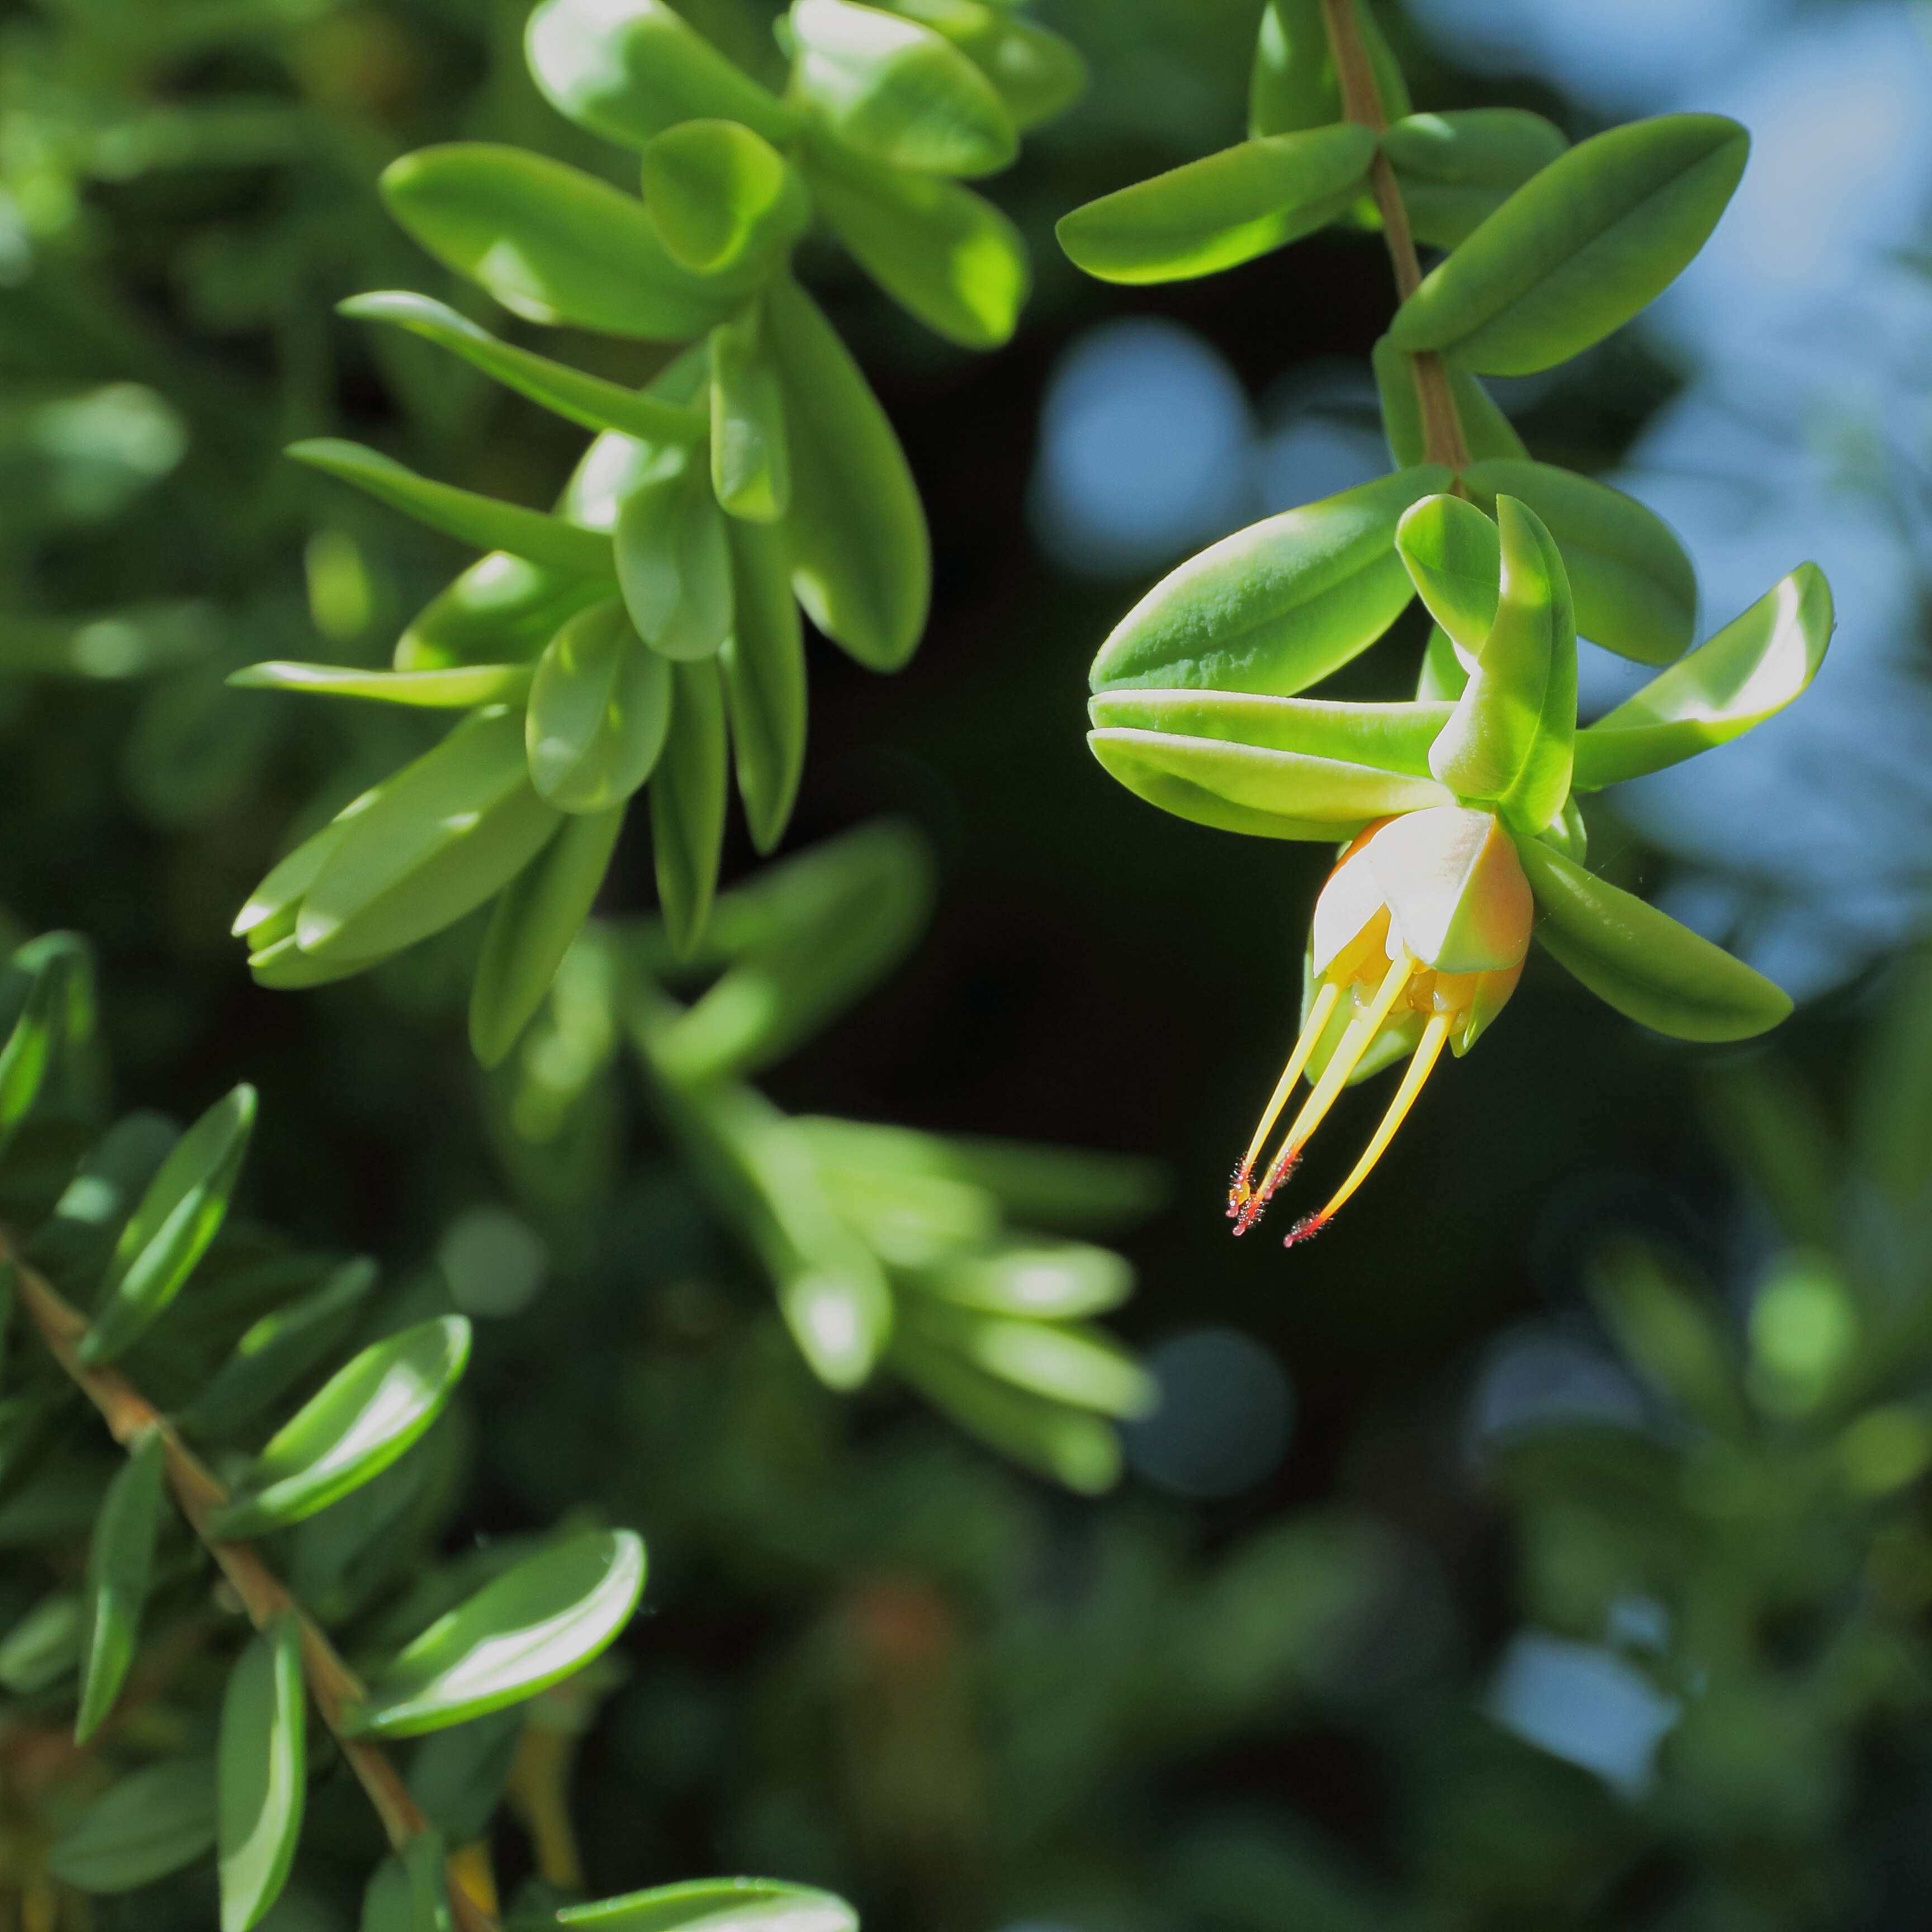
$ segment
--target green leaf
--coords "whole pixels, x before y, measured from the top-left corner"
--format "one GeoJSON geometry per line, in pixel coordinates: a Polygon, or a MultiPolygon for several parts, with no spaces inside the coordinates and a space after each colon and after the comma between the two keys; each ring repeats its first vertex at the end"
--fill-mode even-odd
{"type": "Polygon", "coordinates": [[[947,1302],[991,1313],[1035,1320],[1066,1321],[1107,1312],[1127,1300],[1133,1286],[1133,1272],[1122,1257],[1106,1249],[1084,1244],[1015,1240],[1007,1244],[955,1258],[916,1277],[920,1288],[947,1302]]]}
{"type": "Polygon", "coordinates": [[[470,664],[445,669],[386,673],[350,668],[286,661],[268,661],[230,674],[226,682],[237,688],[288,689],[309,694],[360,698],[417,707],[463,709],[521,700],[530,687],[531,669],[528,664],[470,664]]]}
{"type": "Polygon", "coordinates": [[[449,350],[512,390],[567,420],[596,431],[610,430],[658,439],[694,440],[704,434],[702,418],[643,394],[500,340],[446,304],[412,291],[380,291],[354,296],[338,304],[338,313],[358,320],[388,322],[449,350]]]}
{"type": "Polygon", "coordinates": [[[598,1932],[858,1932],[859,1916],[845,1901],[828,1892],[776,1880],[732,1878],[688,1881],[602,1900],[562,1906],[550,1912],[514,1915],[505,1922],[505,1932],[565,1932],[566,1928],[590,1928],[598,1932]]]}
{"type": "Polygon", "coordinates": [[[1443,704],[1366,703],[1267,697],[1242,692],[1124,690],[1102,693],[1089,700],[1088,710],[1094,727],[1167,733],[1329,758],[1424,778],[1430,776],[1429,748],[1450,714],[1451,706],[1443,704]]]}
{"type": "MultiPolygon", "coordinates": [[[[1263,14],[1250,80],[1250,133],[1257,138],[1326,125],[1343,117],[1340,93],[1323,16],[1322,0],[1269,0],[1263,14]]],[[[1398,64],[1368,6],[1356,0],[1355,17],[1376,79],[1384,118],[1398,121],[1409,113],[1409,96],[1398,64]]]]}
{"type": "Polygon", "coordinates": [[[1088,740],[1096,757],[1109,774],[1146,802],[1196,824],[1253,836],[1329,843],[1345,841],[1377,818],[1454,802],[1454,795],[1430,778],[1389,773],[1369,765],[1208,738],[1186,736],[1148,730],[1108,728],[1091,731],[1088,740]]]}
{"type": "Polygon", "coordinates": [[[176,1419],[192,1433],[220,1436],[253,1420],[332,1352],[345,1336],[378,1276],[375,1263],[365,1256],[349,1261],[332,1270],[318,1288],[260,1317],[240,1337],[230,1357],[176,1419]]]}
{"type": "Polygon", "coordinates": [[[221,1932],[250,1932],[275,1903],[287,1880],[300,1838],[306,1792],[306,1701],[299,1619],[292,1610],[285,1612],[253,1640],[231,1670],[221,1709],[218,1772],[218,1834],[221,1932]]]}
{"type": "Polygon", "coordinates": [[[106,1072],[100,1034],[92,950],[86,940],[71,932],[44,934],[16,950],[10,962],[14,973],[26,976],[26,997],[12,1034],[0,1054],[0,1146],[30,1115],[43,1122],[98,1129],[104,1118],[106,1072]]]}
{"type": "Polygon", "coordinates": [[[700,453],[676,448],[663,452],[646,476],[632,484],[620,501],[615,538],[617,574],[632,623],[652,650],[668,658],[686,662],[714,657],[731,628],[730,566],[724,520],[700,453]]]}
{"type": "Polygon", "coordinates": [[[566,952],[588,917],[610,866],[628,807],[621,802],[604,812],[574,814],[551,842],[501,893],[494,907],[472,984],[468,1026],[472,1050],[481,1064],[493,1067],[506,1058],[545,998],[566,952]]]}
{"type": "Polygon", "coordinates": [[[111,1361],[160,1316],[188,1280],[222,1225],[252,1133],[256,1110],[256,1090],[242,1084],[208,1109],[170,1152],[119,1236],[106,1275],[100,1310],[78,1347],[81,1361],[92,1367],[111,1361]]]}
{"type": "Polygon", "coordinates": [[[1625,657],[1645,663],[1666,664],[1681,656],[1694,635],[1698,593],[1695,569],[1675,534],[1660,517],[1622,491],[1555,466],[1521,460],[1488,460],[1474,463],[1462,472],[1462,482],[1479,505],[1491,508],[1498,493],[1515,496],[1535,512],[1555,537],[1570,579],[1579,634],[1625,657]]]}
{"type": "Polygon", "coordinates": [[[360,1932],[450,1932],[452,1922],[444,1844],[441,1833],[430,1830],[411,1838],[400,1854],[392,1855],[379,1865],[365,1892],[360,1932]]]}
{"type": "Polygon", "coordinates": [[[452,142],[420,150],[393,161],[381,176],[381,194],[392,216],[418,243],[446,266],[477,283],[506,308],[526,320],[653,340],[687,340],[724,318],[755,286],[758,264],[711,279],[694,275],[670,257],[641,201],[574,167],[517,147],[482,142],[452,142]]]}
{"type": "Polygon", "coordinates": [[[740,70],[662,0],[544,0],[530,16],[524,45],[530,72],[547,99],[568,118],[610,140],[640,149],[664,130],[693,118],[721,118],[742,122],[771,142],[783,141],[796,130],[797,114],[740,70]]]}
{"type": "Polygon", "coordinates": [[[1100,1330],[1078,1324],[990,1314],[976,1308],[928,1300],[909,1302],[904,1314],[914,1332],[1002,1382],[1066,1406],[1124,1419],[1144,1418],[1157,1405],[1158,1389],[1153,1378],[1124,1348],[1100,1330]]]}
{"type": "Polygon", "coordinates": [[[662,750],[670,724],[672,692],[670,665],[639,639],[622,604],[614,600],[579,614],[560,629],[539,659],[525,717],[525,746],[532,783],[546,802],[568,813],[604,813],[633,794],[647,780],[662,750]]]}
{"type": "Polygon", "coordinates": [[[646,1556],[642,1540],[629,1531],[600,1531],[578,1536],[525,1561],[431,1624],[370,1682],[367,1700],[347,1713],[350,1734],[383,1738],[414,1736],[459,1724],[529,1698],[581,1668],[614,1641],[634,1610],[645,1580],[646,1556]]]}
{"type": "Polygon", "coordinates": [[[1511,194],[1568,150],[1568,137],[1544,117],[1519,108],[1493,107],[1412,115],[1396,122],[1381,137],[1380,148],[1395,171],[1416,240],[1434,246],[1450,248],[1460,243],[1511,194]]]}
{"type": "Polygon", "coordinates": [[[172,1873],[200,1858],[214,1844],[217,1826],[214,1767],[212,1759],[200,1756],[156,1763],[119,1780],[55,1842],[47,1857],[48,1868],[55,1877],[84,1892],[106,1894],[129,1891],[172,1873]]]}
{"type": "Polygon", "coordinates": [[[1515,830],[1533,836],[1559,814],[1570,792],[1576,724],[1577,678],[1575,631],[1567,576],[1555,542],[1535,514],[1509,496],[1498,499],[1502,575],[1497,616],[1456,710],[1431,748],[1430,764],[1435,776],[1461,800],[1494,803],[1515,830]]]}
{"type": "Polygon", "coordinates": [[[1653,1256],[1634,1243],[1621,1242],[1597,1273],[1592,1298],[1626,1355],[1650,1385],[1701,1426],[1735,1436],[1744,1436],[1750,1427],[1750,1416],[1732,1348],[1712,1311],[1666,1275],[1653,1256]]]}
{"type": "Polygon", "coordinates": [[[1103,644],[1090,673],[1095,692],[1126,688],[1237,689],[1275,695],[1292,695],[1347,663],[1387,630],[1411,600],[1412,586],[1394,544],[1396,524],[1413,502],[1450,486],[1450,472],[1437,466],[1414,467],[1258,523],[1216,543],[1170,573],[1131,610],[1103,644]]]}
{"type": "Polygon", "coordinates": [[[614,569],[608,542],[602,536],[554,517],[424,478],[378,452],[340,439],[318,439],[290,445],[285,453],[292,459],[351,484],[421,522],[480,549],[504,550],[554,570],[607,580],[614,569]]]}
{"type": "MultiPolygon", "coordinates": [[[[10,1629],[0,1646],[0,1687],[28,1697],[48,1690],[76,1666],[83,1635],[84,1609],[81,1600],[71,1591],[58,1591],[43,1598],[10,1629]]],[[[6,1449],[10,1462],[20,1457],[23,1444],[29,1453],[39,1445],[52,1406],[44,1399],[28,1407],[32,1397],[12,1398],[4,1412],[6,1449]]]]}
{"type": "Polygon", "coordinates": [[[27,1258],[64,1288],[81,1294],[100,1276],[128,1217],[180,1137],[177,1126],[162,1115],[137,1111],[118,1120],[82,1159],[48,1220],[36,1231],[27,1248],[27,1258]]]}
{"type": "Polygon", "coordinates": [[[478,560],[430,602],[401,634],[392,662],[398,673],[419,672],[526,658],[539,651],[561,623],[608,595],[609,568],[602,579],[551,572],[499,550],[478,560]]]}
{"type": "Polygon", "coordinates": [[[976,64],[941,35],[902,16],[846,0],[794,0],[788,20],[797,48],[793,86],[831,131],[860,152],[888,164],[941,174],[971,176],[997,172],[1016,159],[1018,142],[1016,124],[998,93],[976,64]]]}
{"type": "Polygon", "coordinates": [[[118,1695],[134,1654],[141,1613],[148,1590],[156,1538],[165,1510],[166,1447],[158,1430],[151,1430],[134,1444],[128,1460],[110,1484],[90,1538],[83,1604],[82,1687],[75,1735],[76,1743],[86,1743],[109,1714],[118,1695]]]}
{"type": "Polygon", "coordinates": [[[1466,688],[1468,674],[1449,636],[1439,625],[1432,625],[1418,682],[1417,702],[1456,702],[1466,688]]]}
{"type": "Polygon", "coordinates": [[[1030,271],[1024,239],[1010,220],[986,199],[954,182],[872,162],[828,137],[816,136],[806,150],[808,176],[818,204],[862,267],[884,291],[915,318],[959,346],[976,350],[998,347],[1010,338],[1029,290],[1030,271]]]}
{"type": "Polygon", "coordinates": [[[440,743],[346,808],[346,826],[302,898],[295,936],[300,950],[326,967],[372,963],[454,922],[508,881],[555,832],[562,816],[539,799],[528,780],[522,720],[508,710],[490,710],[463,723],[440,743]]]}
{"type": "Polygon", "coordinates": [[[750,128],[730,119],[699,119],[682,123],[653,139],[643,152],[642,182],[645,204],[668,251],[680,266],[694,274],[711,276],[746,265],[769,263],[774,253],[787,247],[809,226],[812,208],[802,180],[784,156],[750,128]]]}
{"type": "Polygon", "coordinates": [[[734,520],[728,527],[733,568],[734,631],[719,655],[738,788],[754,848],[762,856],[775,849],[789,820],[802,774],[808,723],[806,665],[800,620],[790,590],[789,549],[784,531],[734,520]]]}
{"type": "Polygon", "coordinates": [[[890,970],[922,928],[932,904],[932,860],[922,841],[891,820],[860,829],[761,873],[751,885],[733,892],[716,914],[715,938],[736,954],[727,970],[653,1041],[652,1063],[664,1077],[689,1085],[748,1077],[782,1058],[890,970]]]}
{"type": "Polygon", "coordinates": [[[1053,118],[1071,105],[1084,90],[1088,79],[1087,64],[1076,47],[1061,36],[1026,19],[1000,3],[980,4],[977,0],[898,0],[896,9],[939,32],[968,56],[992,83],[1020,130],[1025,131],[1053,118]]]}
{"type": "Polygon", "coordinates": [[[1737,619],[1577,736],[1575,783],[1578,790],[1593,790],[1664,768],[1737,736],[1784,708],[1807,688],[1823,661],[1835,622],[1830,586],[1816,566],[1807,562],[1787,576],[1737,619]]]}
{"type": "Polygon", "coordinates": [[[817,627],[868,669],[896,670],[910,657],[925,625],[930,590],[930,550],[923,511],[910,470],[890,424],[857,366],[815,303],[796,284],[782,279],[766,296],[767,348],[779,372],[791,449],[792,503],[787,523],[795,594],[817,627]]]}
{"type": "Polygon", "coordinates": [[[790,462],[781,387],[770,358],[761,346],[762,311],[753,304],[741,316],[712,331],[708,345],[711,376],[711,480],[716,500],[733,517],[762,524],[782,518],[790,500],[790,462]]]}
{"type": "Polygon", "coordinates": [[[1576,978],[1618,1012],[1657,1031],[1685,1040],[1719,1042],[1754,1037],[1780,1022],[1792,1010],[1790,996],[1754,970],[1646,903],[1595,877],[1537,840],[1518,838],[1517,848],[1538,902],[1537,938],[1576,978]]]}
{"type": "Polygon", "coordinates": [[[467,1844],[484,1834],[501,1799],[526,1724],[524,1712],[513,1706],[478,1720],[437,1732],[417,1748],[410,1767],[410,1792],[447,1842],[467,1844]]]}
{"type": "Polygon", "coordinates": [[[1405,351],[1438,350],[1464,368],[1498,375],[1535,374],[1582,351],[1633,317],[1677,276],[1702,246],[1740,180],[1749,151],[1749,134],[1734,122],[1711,114],[1675,114],[1632,123],[1592,137],[1559,158],[1514,194],[1430,274],[1400,310],[1389,334],[1405,351]]]}
{"type": "Polygon", "coordinates": [[[895,1342],[892,1359],[894,1367],[963,1428],[1014,1460],[1082,1494],[1100,1495],[1119,1480],[1122,1461],[1118,1438],[1112,1425],[1100,1416],[1029,1394],[994,1377],[923,1336],[908,1333],[895,1342]]]}
{"type": "Polygon", "coordinates": [[[371,1479],[403,1455],[442,1412],[467,1364],[470,1327],[465,1318],[452,1315],[419,1324],[365,1348],[337,1372],[266,1445],[229,1504],[214,1513],[211,1525],[218,1538],[238,1538],[282,1528],[316,1514],[371,1479]]]}
{"type": "Polygon", "coordinates": [[[700,662],[674,665],[675,692],[670,735],[651,782],[649,796],[656,878],[661,909],[674,950],[680,956],[688,956],[701,938],[709,917],[721,857],[728,793],[728,752],[722,675],[715,663],[700,662]]]}
{"type": "MultiPolygon", "coordinates": [[[[1391,455],[1399,469],[1422,464],[1426,457],[1426,439],[1413,359],[1384,335],[1376,343],[1372,358],[1381,400],[1384,429],[1391,455]]],[[[1477,377],[1466,370],[1449,366],[1447,374],[1465,441],[1473,460],[1527,458],[1528,452],[1512,424],[1488,394],[1477,377]]]]}
{"type": "Polygon", "coordinates": [[[1076,265],[1103,280],[1131,284],[1170,281],[1209,274],[1253,259],[1322,227],[1346,212],[1365,189],[1376,138],[1367,128],[1345,122],[1308,131],[1250,140],[1090,202],[1060,218],[1055,229],[1063,248],[1076,265]]]}
{"type": "Polygon", "coordinates": [[[1466,500],[1444,494],[1424,498],[1406,513],[1396,530],[1396,546],[1406,570],[1436,625],[1446,635],[1465,672],[1472,670],[1497,620],[1502,572],[1502,538],[1495,520],[1466,500]]]}

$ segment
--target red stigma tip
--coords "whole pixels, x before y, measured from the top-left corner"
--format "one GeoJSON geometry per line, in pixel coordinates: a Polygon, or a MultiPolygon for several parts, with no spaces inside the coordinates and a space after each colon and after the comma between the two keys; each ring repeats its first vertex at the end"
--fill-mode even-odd
{"type": "Polygon", "coordinates": [[[1326,1218],[1319,1215],[1310,1215],[1297,1222],[1284,1238],[1284,1248],[1290,1248],[1312,1238],[1324,1229],[1328,1223],[1326,1218]]]}

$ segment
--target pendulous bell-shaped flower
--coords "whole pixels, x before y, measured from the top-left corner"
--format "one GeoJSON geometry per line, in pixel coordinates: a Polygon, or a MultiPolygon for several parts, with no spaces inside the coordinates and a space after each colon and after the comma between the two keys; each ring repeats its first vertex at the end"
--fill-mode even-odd
{"type": "MultiPolygon", "coordinates": [[[[1766,1030],[1790,1010],[1787,996],[1742,962],[1584,868],[1584,826],[1575,794],[1663,768],[1746,731],[1800,694],[1821,662],[1834,623],[1828,587],[1814,566],[1802,566],[1738,619],[1594,724],[1577,727],[1575,612],[1562,549],[1535,512],[1511,496],[1498,495],[1494,520],[1467,500],[1440,494],[1414,503],[1397,525],[1396,550],[1437,625],[1414,702],[1367,704],[1292,695],[1334,668],[1332,649],[1304,649],[1297,625],[1280,626],[1262,651],[1250,633],[1224,638],[1225,600],[1185,604],[1186,586],[1154,595],[1163,638],[1189,638],[1185,684],[1143,688],[1138,658],[1112,640],[1097,663],[1090,743],[1103,766],[1144,800],[1199,824],[1272,838],[1335,842],[1340,856],[1316,905],[1301,1033],[1231,1186],[1228,1209],[1239,1234],[1258,1218],[1345,1087],[1407,1054],[1408,1070],[1363,1156],[1324,1207],[1295,1223],[1289,1244],[1320,1230],[1368,1178],[1448,1046],[1458,1057],[1471,1048],[1515,990],[1532,938],[1610,1005],[1654,1030],[1690,1040],[1736,1040],[1766,1030]],[[1258,1179],[1268,1138],[1304,1076],[1312,1087],[1258,1179]],[[1264,683],[1264,690],[1224,688],[1234,678],[1264,683]]],[[[1324,580],[1324,623],[1351,583],[1324,580]]],[[[1376,624],[1392,600],[1378,578],[1376,624]]]]}

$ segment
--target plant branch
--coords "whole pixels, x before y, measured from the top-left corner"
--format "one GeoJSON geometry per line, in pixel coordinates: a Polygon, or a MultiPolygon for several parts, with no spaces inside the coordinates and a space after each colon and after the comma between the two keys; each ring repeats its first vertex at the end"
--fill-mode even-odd
{"type": "MultiPolygon", "coordinates": [[[[1347,118],[1381,134],[1389,125],[1375,74],[1361,35],[1354,0],[1322,0],[1324,22],[1347,118]]],[[[1425,437],[1425,459],[1459,471],[1471,460],[1446,367],[1438,354],[1424,352],[1411,356],[1425,437]]],[[[1378,149],[1371,165],[1370,180],[1400,298],[1406,302],[1420,284],[1421,272],[1405,203],[1392,165],[1378,149]]]]}
{"type": "MultiPolygon", "coordinates": [[[[84,1317],[22,1258],[9,1238],[0,1232],[0,1260],[14,1270],[22,1305],[55,1358],[99,1412],[116,1441],[126,1447],[153,1431],[160,1437],[169,1481],[184,1516],[233,1589],[257,1630],[291,1612],[298,1621],[304,1671],[314,1702],[374,1806],[392,1846],[398,1850],[430,1826],[387,1754],[380,1746],[346,1734],[345,1708],[363,1698],[364,1688],[321,1629],[247,1541],[225,1540],[212,1533],[210,1520],[230,1500],[226,1490],[182,1440],[175,1427],[116,1370],[85,1366],[78,1351],[88,1326],[84,1317]]],[[[460,1932],[496,1932],[496,1924],[452,1875],[449,1888],[452,1911],[460,1932]]]]}

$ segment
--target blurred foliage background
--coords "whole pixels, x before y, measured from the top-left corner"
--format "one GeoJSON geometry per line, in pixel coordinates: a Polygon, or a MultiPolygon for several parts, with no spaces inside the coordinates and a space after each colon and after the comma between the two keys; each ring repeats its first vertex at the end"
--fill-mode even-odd
{"type": "MultiPolygon", "coordinates": [[[[932,924],[898,969],[851,1011],[760,1077],[788,1112],[1024,1138],[1158,1162],[1167,1185],[1136,1180],[1138,1280],[1115,1322],[1156,1370],[1160,1411],[1128,1429],[1129,1474],[1112,1496],[1078,1499],[1016,1471],[894,1386],[842,1399],[812,1379],[590,991],[566,977],[548,1022],[552,1104],[470,1060],[460,1018],[470,931],[300,997],[251,985],[227,937],[232,910],[326,784],[331,808],[428,740],[428,728],[382,710],[227,691],[223,678],[263,657],[384,660],[399,623],[449,574],[458,553],[284,462],[299,436],[353,434],[473,487],[547,500],[578,439],[408,338],[339,320],[333,304],[370,287],[424,287],[460,304],[386,218],[374,179],[387,160],[427,140],[512,140],[598,169],[614,158],[545,107],[519,56],[521,0],[11,0],[0,14],[0,899],[16,931],[88,933],[99,948],[122,1102],[186,1114],[245,1076],[262,1093],[250,1205],[309,1241],[436,1270],[479,1322],[460,1538],[500,1538],[580,1505],[650,1539],[648,1613],[583,1723],[572,1816],[598,1891],[757,1869],[834,1886],[875,1927],[1711,1929],[1910,1923],[1932,1882],[1932,985],[1909,943],[1923,922],[1922,130],[1895,100],[1929,63],[1905,5],[1746,4],[1712,8],[1696,29],[1646,5],[1579,26],[1582,9],[1433,0],[1392,24],[1420,104],[1537,106],[1578,134],[1634,111],[1704,106],[1741,112],[1760,136],[1756,201],[1720,231],[1792,298],[1755,310],[1754,333],[1701,308],[1695,288],[1650,329],[1504,399],[1538,454],[1658,480],[1723,620],[1732,560],[1766,546],[1777,572],[1810,554],[1832,569],[1846,617],[1826,734],[1724,766],[1734,837],[1681,834],[1683,800],[1612,796],[1593,836],[1624,883],[1661,884],[1810,1003],[1768,1050],[1702,1054],[1651,1040],[1533,965],[1508,1023],[1435,1086],[1352,1220],[1285,1257],[1227,1240],[1221,1186],[1289,1036],[1317,859],[1202,832],[1107,782],[1081,742],[1093,649],[1138,590],[1205,536],[1372,470],[1369,350],[1391,304],[1379,244],[1334,233],[1232,274],[1152,290],[1105,289],[1078,278],[1051,237],[1058,213],[1093,195],[1238,137],[1253,0],[1061,0],[1041,15],[1075,40],[1094,69],[1076,109],[992,190],[1031,241],[1037,289],[1006,351],[979,358],[935,344],[828,253],[814,283],[892,409],[926,496],[938,550],[935,616],[920,655],[891,681],[814,646],[812,753],[788,850],[883,814],[910,821],[937,860],[932,924]],[[1858,201],[1856,278],[1833,191],[1858,201]]],[[[326,1869],[301,1874],[272,1923],[289,1932],[352,1922],[326,1869]]],[[[583,367],[641,382],[660,352],[589,336],[545,341],[583,367]]],[[[688,0],[687,14],[726,45],[759,45],[764,23],[733,0],[688,0]]],[[[102,1907],[98,1923],[207,1922],[193,1890],[102,1907]]],[[[620,922],[648,913],[648,855],[621,854],[603,910],[620,922]]],[[[1401,696],[1413,682],[1400,648],[1350,673],[1358,695],[1401,696]]],[[[513,1826],[499,1858],[512,1880],[538,1861],[513,1826]]]]}

